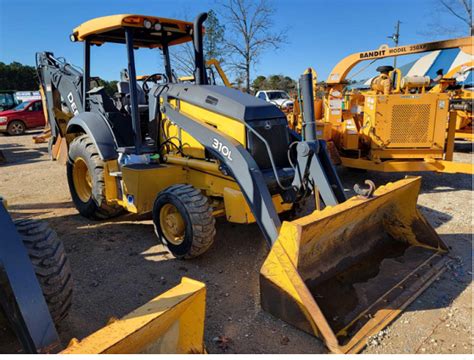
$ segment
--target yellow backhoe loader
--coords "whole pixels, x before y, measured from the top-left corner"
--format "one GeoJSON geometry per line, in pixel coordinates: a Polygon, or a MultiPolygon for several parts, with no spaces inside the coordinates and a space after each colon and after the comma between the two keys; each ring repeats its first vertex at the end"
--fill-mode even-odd
{"type": "MultiPolygon", "coordinates": [[[[192,258],[203,254],[212,245],[215,235],[215,217],[224,217],[230,222],[244,224],[257,222],[271,250],[261,272],[261,301],[264,309],[304,330],[321,337],[333,352],[356,352],[364,346],[366,339],[392,319],[442,271],[446,247],[415,207],[421,179],[413,178],[386,185],[374,192],[373,182],[367,189],[356,187],[359,195],[348,200],[327,152],[325,142],[316,138],[313,101],[305,101],[303,108],[305,140],[297,140],[289,131],[285,115],[274,105],[234,89],[210,84],[205,67],[202,42],[203,23],[207,16],[204,12],[193,23],[144,15],[115,15],[89,20],[73,30],[71,40],[84,43],[84,72],[49,53],[37,53],[37,67],[53,137],[53,147],[60,143],[61,151],[67,155],[67,175],[72,199],[80,214],[90,219],[106,219],[126,211],[134,213],[152,212],[157,236],[177,258],[192,258]],[[93,46],[111,43],[125,44],[129,79],[118,83],[118,95],[113,100],[99,87],[91,87],[90,59],[93,46]],[[164,70],[160,73],[161,81],[139,87],[136,80],[135,55],[143,48],[155,49],[163,54],[164,70]],[[182,83],[175,78],[169,56],[169,47],[193,40],[195,52],[194,83],[182,83]],[[312,198],[316,199],[317,209],[311,215],[282,224],[279,215],[296,209],[312,198]],[[340,298],[350,299],[350,304],[335,305],[340,298]]],[[[299,81],[304,99],[312,98],[312,80],[310,74],[304,74],[299,81]]]]}
{"type": "MultiPolygon", "coordinates": [[[[473,174],[473,166],[469,163],[453,162],[454,141],[456,129],[463,127],[469,130],[466,118],[470,112],[467,105],[471,105],[470,101],[461,98],[472,99],[472,93],[457,94],[452,91],[453,79],[448,79],[452,74],[441,80],[439,85],[433,87],[428,76],[401,76],[400,69],[393,69],[388,76],[392,79],[391,91],[385,94],[372,90],[348,90],[346,78],[350,71],[360,62],[413,54],[443,49],[459,48],[466,53],[473,54],[473,37],[466,37],[457,39],[401,46],[393,48],[385,46],[375,50],[351,54],[339,62],[332,70],[326,82],[326,88],[322,100],[315,102],[318,134],[328,142],[332,160],[337,164],[352,168],[389,172],[428,171],[473,174]]],[[[301,133],[303,119],[299,110],[303,101],[300,96],[300,102],[296,101],[294,111],[289,117],[289,125],[295,130],[301,133]]]]}
{"type": "Polygon", "coordinates": [[[64,350],[55,326],[68,324],[64,320],[70,311],[73,291],[71,268],[62,243],[55,231],[50,228],[47,223],[30,219],[12,220],[7,210],[7,201],[0,196],[0,227],[2,231],[0,242],[0,353],[55,353],[82,354],[123,353],[185,354],[205,352],[204,337],[205,304],[206,290],[203,283],[187,278],[182,278],[181,283],[138,308],[120,320],[112,318],[106,326],[82,340],[72,339],[64,350]]]}

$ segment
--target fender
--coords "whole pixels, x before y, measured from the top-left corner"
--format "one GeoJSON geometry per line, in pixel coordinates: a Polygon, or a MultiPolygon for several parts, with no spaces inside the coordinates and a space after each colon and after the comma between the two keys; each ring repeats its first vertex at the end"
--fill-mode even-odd
{"type": "Polygon", "coordinates": [[[71,119],[68,124],[66,132],[67,134],[81,132],[85,132],[92,140],[98,150],[100,158],[105,161],[110,160],[114,160],[118,158],[118,154],[117,150],[118,146],[114,134],[107,121],[103,117],[98,114],[89,112],[82,112],[71,119]]]}

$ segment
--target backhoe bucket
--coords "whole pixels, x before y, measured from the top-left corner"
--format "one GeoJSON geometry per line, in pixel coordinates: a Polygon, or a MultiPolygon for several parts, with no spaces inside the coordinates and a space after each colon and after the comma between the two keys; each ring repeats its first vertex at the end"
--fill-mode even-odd
{"type": "Polygon", "coordinates": [[[283,224],[278,238],[263,265],[260,275],[261,302],[263,309],[291,324],[322,339],[331,351],[337,353],[357,353],[366,345],[368,338],[381,330],[391,321],[431,283],[443,270],[447,248],[435,231],[416,208],[421,178],[409,178],[385,185],[376,190],[372,198],[354,197],[341,204],[283,224]]]}
{"type": "Polygon", "coordinates": [[[165,354],[206,353],[203,341],[204,335],[205,301],[206,291],[204,283],[187,278],[182,278],[181,283],[175,287],[158,296],[119,320],[113,320],[106,326],[80,341],[73,339],[69,345],[62,353],[71,354],[165,354]]]}

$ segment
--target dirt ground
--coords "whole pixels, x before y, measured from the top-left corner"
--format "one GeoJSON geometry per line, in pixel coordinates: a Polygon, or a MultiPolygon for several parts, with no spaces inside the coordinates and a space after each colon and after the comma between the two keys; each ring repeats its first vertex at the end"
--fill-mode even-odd
{"type": "MultiPolygon", "coordinates": [[[[47,220],[63,240],[71,262],[74,279],[74,302],[69,316],[59,331],[65,346],[72,337],[82,338],[104,325],[111,316],[120,317],[177,284],[183,275],[205,282],[207,286],[207,305],[205,332],[205,343],[210,353],[327,353],[321,341],[273,317],[262,310],[259,303],[259,270],[267,254],[265,243],[257,225],[241,226],[218,221],[216,242],[210,251],[200,258],[190,261],[178,261],[168,254],[165,248],[157,243],[150,220],[127,215],[111,221],[93,222],[79,216],[70,199],[64,167],[48,160],[46,144],[33,144],[30,135],[16,137],[0,136],[0,147],[9,162],[0,166],[0,194],[7,198],[13,218],[30,217],[47,220]],[[231,339],[228,350],[221,349],[213,339],[222,335],[231,339]]],[[[386,329],[370,340],[364,352],[369,353],[472,353],[472,222],[473,205],[472,179],[470,175],[424,173],[419,203],[421,210],[451,250],[447,270],[386,329]]],[[[351,189],[354,183],[370,178],[378,185],[401,178],[406,174],[357,173],[341,168],[339,172],[346,189],[351,189]]],[[[471,144],[457,144],[455,160],[465,162],[473,161],[471,144]]],[[[12,345],[11,352],[18,351],[12,345]]]]}

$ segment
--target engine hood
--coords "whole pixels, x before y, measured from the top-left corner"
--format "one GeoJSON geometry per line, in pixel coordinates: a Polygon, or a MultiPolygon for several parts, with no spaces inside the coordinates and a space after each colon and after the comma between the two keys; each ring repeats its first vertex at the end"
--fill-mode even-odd
{"type": "Polygon", "coordinates": [[[0,114],[0,116],[7,116],[21,113],[22,112],[24,111],[22,110],[14,110],[10,109],[10,110],[1,111],[0,114]]]}
{"type": "Polygon", "coordinates": [[[285,117],[284,113],[275,105],[250,95],[234,89],[221,86],[211,85],[177,84],[169,84],[169,89],[166,93],[170,96],[220,114],[245,122],[276,118],[285,117]]]}

